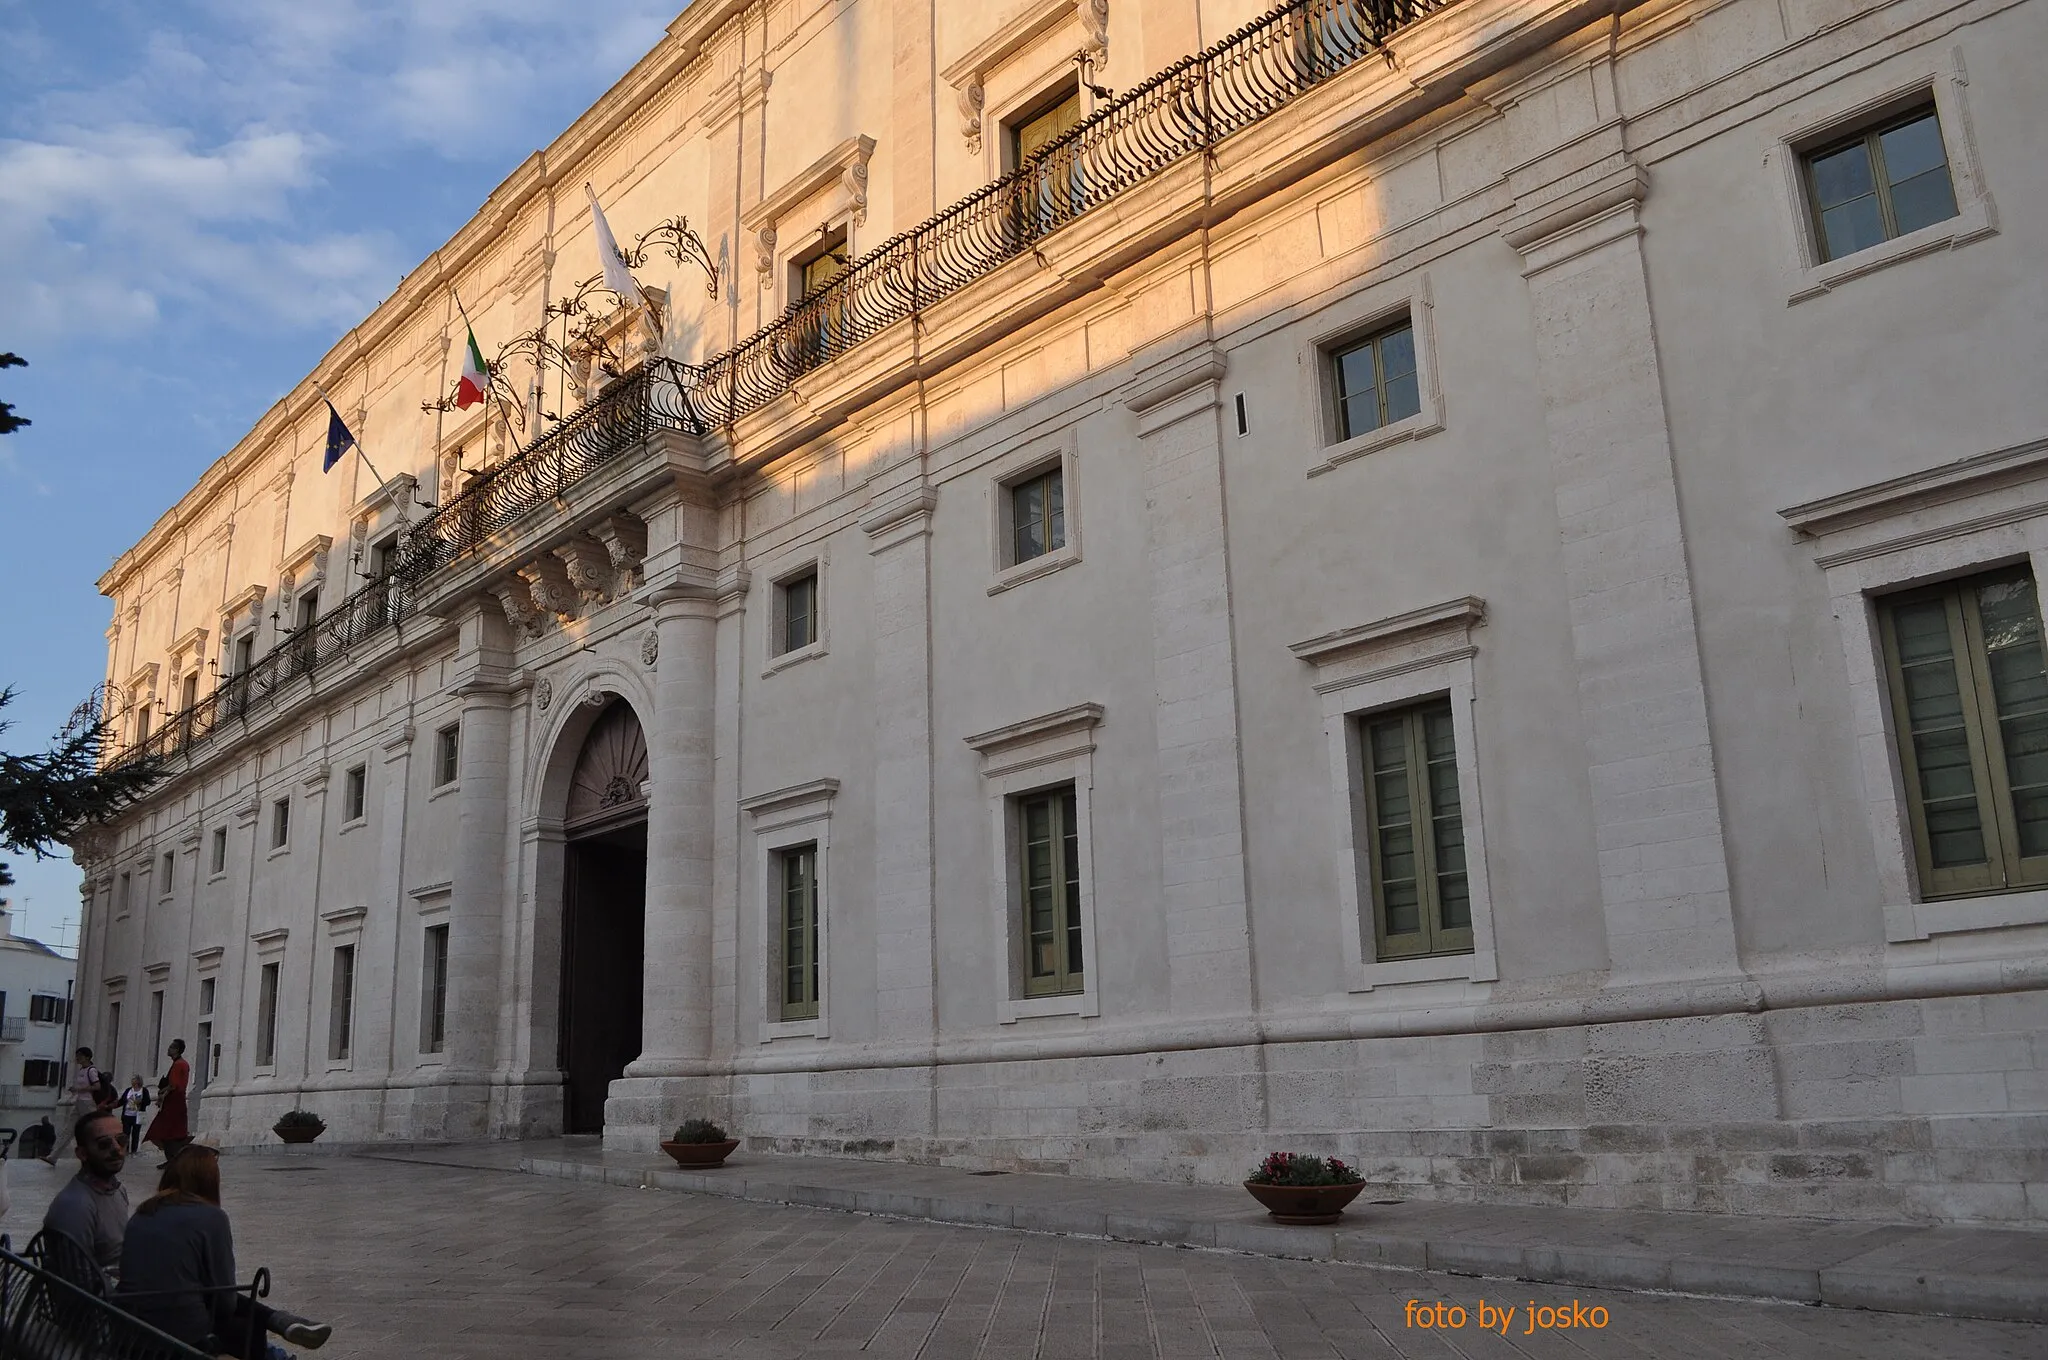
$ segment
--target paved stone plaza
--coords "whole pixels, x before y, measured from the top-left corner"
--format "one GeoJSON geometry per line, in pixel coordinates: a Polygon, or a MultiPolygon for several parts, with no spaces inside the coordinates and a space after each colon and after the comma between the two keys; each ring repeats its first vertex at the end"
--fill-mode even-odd
{"type": "MultiPolygon", "coordinates": [[[[236,1228],[239,1268],[271,1267],[278,1301],[337,1324],[323,1358],[431,1356],[438,1360],[533,1360],[562,1356],[742,1357],[778,1360],[855,1354],[959,1360],[1347,1357],[1797,1357],[1802,1360],[2026,1358],[2042,1355],[2048,1332],[2039,1327],[1726,1300],[1576,1289],[929,1224],[378,1158],[238,1156],[223,1161],[224,1194],[236,1228]],[[1607,1309],[1605,1329],[1527,1334],[1528,1305],[1572,1307],[1607,1309]],[[1408,1326],[1409,1302],[1463,1306],[1467,1325],[1451,1334],[1408,1326]],[[1515,1307],[1506,1337],[1481,1335],[1475,1316],[1480,1303],[1515,1307]]],[[[9,1166],[16,1206],[0,1226],[22,1241],[64,1175],[34,1162],[9,1166]]]]}

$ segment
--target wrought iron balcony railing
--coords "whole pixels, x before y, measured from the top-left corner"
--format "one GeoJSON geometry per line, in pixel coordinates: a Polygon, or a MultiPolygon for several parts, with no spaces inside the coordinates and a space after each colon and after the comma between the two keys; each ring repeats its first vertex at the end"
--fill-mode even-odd
{"type": "Polygon", "coordinates": [[[1000,179],[860,257],[830,283],[731,350],[696,366],[655,358],[619,380],[520,454],[488,471],[406,534],[393,575],[359,593],[122,755],[173,754],[207,740],[223,720],[260,712],[288,685],[408,615],[425,581],[608,462],[637,450],[659,429],[693,433],[731,425],[777,400],[799,378],[986,277],[1072,222],[1174,165],[1199,155],[1380,52],[1393,32],[1457,0],[1289,0],[1216,44],[1176,64],[1104,106],[1000,179]]]}

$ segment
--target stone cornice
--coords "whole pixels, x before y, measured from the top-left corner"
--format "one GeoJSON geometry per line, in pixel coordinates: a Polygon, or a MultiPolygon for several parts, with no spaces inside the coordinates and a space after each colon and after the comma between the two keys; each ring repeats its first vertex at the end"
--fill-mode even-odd
{"type": "Polygon", "coordinates": [[[1485,622],[1485,602],[1478,597],[1466,596],[1323,634],[1289,646],[1291,653],[1323,674],[1315,686],[1318,693],[1474,655],[1471,631],[1485,622]]]}
{"type": "Polygon", "coordinates": [[[781,812],[794,807],[812,804],[829,804],[836,795],[842,783],[834,778],[820,778],[740,800],[739,807],[756,818],[781,812]]]}
{"type": "Polygon", "coordinates": [[[1816,538],[1875,521],[1896,518],[1958,500],[2022,484],[2048,480],[2048,436],[1926,469],[1783,509],[1779,514],[1800,537],[1816,538]]]}

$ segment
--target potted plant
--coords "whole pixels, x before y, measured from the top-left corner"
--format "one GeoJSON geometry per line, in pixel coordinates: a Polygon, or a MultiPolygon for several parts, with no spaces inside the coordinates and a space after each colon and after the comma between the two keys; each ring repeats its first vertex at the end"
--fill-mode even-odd
{"type": "Polygon", "coordinates": [[[1345,1206],[1363,1189],[1363,1176],[1340,1159],[1275,1152],[1266,1157],[1245,1182],[1245,1189],[1265,1207],[1276,1222],[1292,1225],[1324,1225],[1337,1222],[1345,1206]]]}
{"type": "Polygon", "coordinates": [[[704,1119],[690,1119],[679,1126],[672,1140],[661,1143],[661,1148],[681,1166],[692,1168],[711,1168],[719,1166],[738,1145],[739,1140],[727,1138],[725,1131],[715,1123],[704,1119]]]}
{"type": "Polygon", "coordinates": [[[302,1109],[294,1109],[282,1115],[273,1127],[273,1131],[287,1144],[311,1143],[325,1131],[325,1124],[316,1113],[302,1109]]]}

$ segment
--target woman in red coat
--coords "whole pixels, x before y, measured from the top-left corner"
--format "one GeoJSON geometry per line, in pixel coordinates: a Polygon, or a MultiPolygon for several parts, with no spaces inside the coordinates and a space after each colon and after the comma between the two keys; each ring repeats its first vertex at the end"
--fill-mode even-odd
{"type": "Polygon", "coordinates": [[[188,1125],[186,1095],[190,1077],[190,1067],[183,1057],[185,1046],[183,1039],[172,1039],[166,1053],[172,1060],[169,1070],[160,1084],[160,1111],[150,1124],[144,1140],[158,1146],[168,1154],[175,1152],[191,1141],[188,1125]]]}

